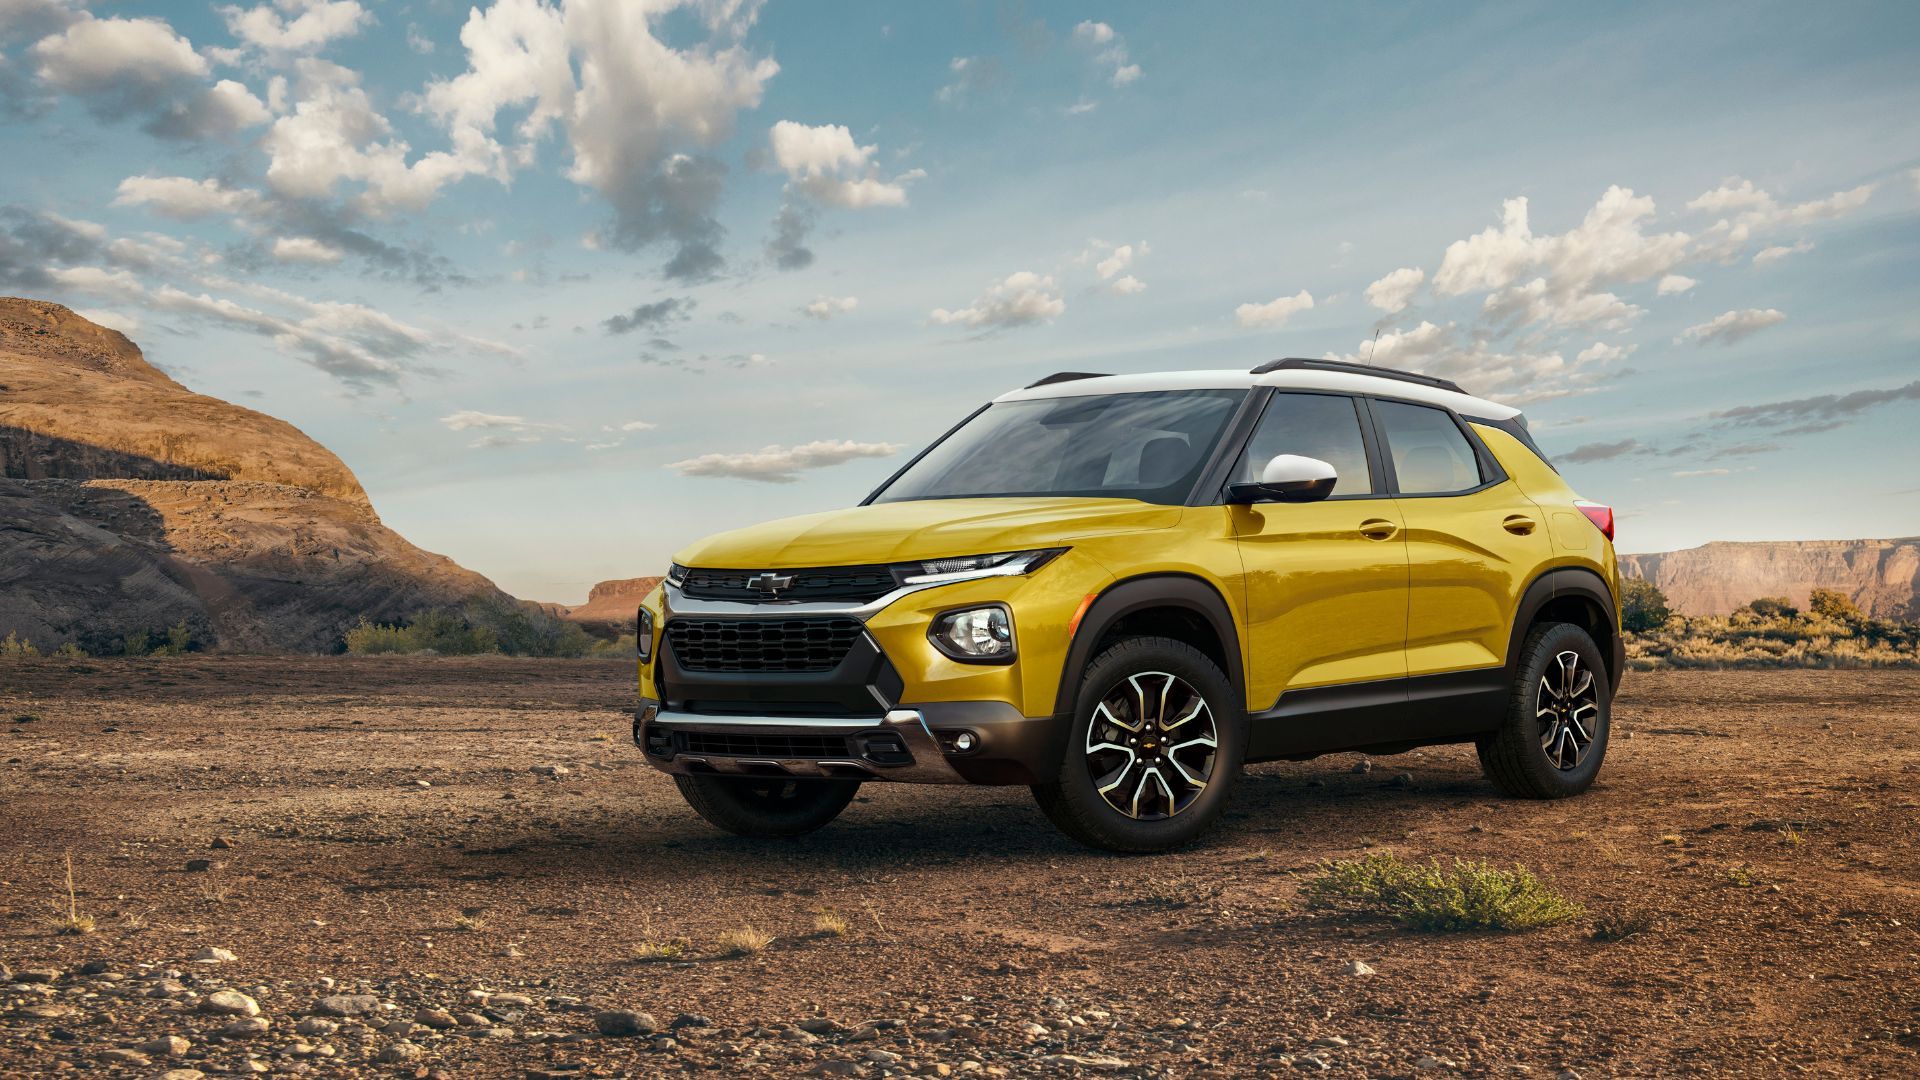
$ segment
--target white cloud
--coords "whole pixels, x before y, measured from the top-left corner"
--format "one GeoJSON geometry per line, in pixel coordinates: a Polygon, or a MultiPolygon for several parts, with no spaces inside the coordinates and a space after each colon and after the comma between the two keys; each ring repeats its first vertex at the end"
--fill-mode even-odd
{"type": "Polygon", "coordinates": [[[80,98],[94,115],[109,120],[140,118],[146,131],[159,137],[192,139],[228,135],[268,119],[266,107],[240,83],[229,79],[206,85],[211,69],[205,58],[164,20],[153,18],[98,18],[83,12],[57,33],[42,38],[28,51],[37,64],[37,75],[48,86],[80,98]]]}
{"type": "Polygon", "coordinates": [[[1110,84],[1117,88],[1131,84],[1142,77],[1141,65],[1132,62],[1124,41],[1110,24],[1088,20],[1077,24],[1071,37],[1076,45],[1095,51],[1095,62],[1107,71],[1110,84]]]}
{"type": "Polygon", "coordinates": [[[273,257],[283,262],[329,265],[339,262],[344,255],[340,250],[310,237],[298,236],[276,238],[271,250],[273,257]]]}
{"type": "Polygon", "coordinates": [[[1110,282],[1109,289],[1118,294],[1129,295],[1138,293],[1145,290],[1147,285],[1132,275],[1125,275],[1110,282]]]}
{"type": "Polygon", "coordinates": [[[1456,296],[1470,291],[1502,289],[1529,272],[1538,272],[1553,292],[1570,297],[1609,283],[1643,281],[1666,273],[1686,257],[1690,236],[1681,232],[1646,234],[1642,228],[1655,212],[1653,199],[1634,195],[1633,191],[1613,185],[1600,198],[1578,226],[1561,235],[1535,235],[1530,227],[1527,200],[1523,197],[1505,201],[1501,224],[1449,246],[1432,282],[1441,295],[1456,296]]]}
{"type": "Polygon", "coordinates": [[[246,215],[257,211],[262,203],[259,194],[250,190],[229,188],[217,179],[196,180],[180,176],[132,176],[121,180],[113,205],[147,206],[160,215],[179,220],[194,220],[216,214],[246,215]]]}
{"type": "Polygon", "coordinates": [[[1264,303],[1243,303],[1234,310],[1237,324],[1245,328],[1279,328],[1284,326],[1295,313],[1313,308],[1314,300],[1308,291],[1304,289],[1292,296],[1283,296],[1264,303]]]}
{"type": "Polygon", "coordinates": [[[1620,346],[1597,342],[1577,354],[1576,365],[1596,363],[1610,363],[1624,358],[1635,350],[1635,346],[1620,346]]]}
{"type": "Polygon", "coordinates": [[[1671,473],[1674,478],[1693,478],[1723,476],[1732,474],[1735,470],[1728,468],[1717,468],[1690,470],[1678,470],[1671,473]]]}
{"type": "Polygon", "coordinates": [[[501,433],[482,436],[472,441],[469,446],[475,449],[502,449],[542,442],[542,436],[530,434],[507,434],[501,433]]]}
{"type": "Polygon", "coordinates": [[[821,204],[854,209],[887,206],[904,206],[908,200],[904,184],[924,177],[924,172],[916,169],[887,180],[880,177],[873,161],[877,145],[858,146],[847,127],[840,125],[810,126],[782,119],[770,128],[769,139],[776,164],[787,173],[791,185],[821,204]]]}
{"type": "Polygon", "coordinates": [[[1513,286],[1488,295],[1483,303],[1482,313],[1495,322],[1514,320],[1523,325],[1541,323],[1558,327],[1592,325],[1618,330],[1644,314],[1643,309],[1622,300],[1611,292],[1597,292],[1562,294],[1550,291],[1546,279],[1536,278],[1526,284],[1513,286]]]}
{"type": "Polygon", "coordinates": [[[641,420],[633,420],[620,425],[619,430],[623,432],[636,432],[656,429],[657,425],[653,423],[641,420]]]}
{"type": "MultiPolygon", "coordinates": [[[[1383,334],[1376,340],[1363,340],[1352,354],[1327,353],[1327,358],[1421,372],[1455,381],[1471,393],[1485,395],[1513,405],[1524,405],[1585,392],[1604,373],[1583,371],[1580,360],[1570,365],[1559,351],[1524,349],[1500,352],[1481,340],[1464,339],[1454,326],[1422,321],[1417,327],[1383,334]]],[[[1601,359],[1595,355],[1587,363],[1601,359]]]]}
{"type": "Polygon", "coordinates": [[[1698,283],[1696,279],[1678,274],[1667,274],[1660,278],[1656,288],[1656,295],[1663,296],[1682,294],[1694,288],[1698,283]]]}
{"type": "Polygon", "coordinates": [[[1778,245],[1771,245],[1755,254],[1752,261],[1756,265],[1767,265],[1778,261],[1790,255],[1810,251],[1815,246],[1811,241],[1801,240],[1790,246],[1778,245]]]}
{"type": "Polygon", "coordinates": [[[1053,278],[1028,271],[1021,271],[1010,275],[1002,282],[991,287],[966,307],[958,310],[936,309],[929,314],[933,322],[944,325],[964,325],[989,331],[1049,321],[1065,312],[1065,303],[1053,278]]]}
{"type": "Polygon", "coordinates": [[[223,9],[228,28],[236,37],[263,50],[281,52],[302,52],[316,50],[335,40],[350,36],[374,20],[355,0],[275,0],[274,4],[261,4],[245,10],[234,5],[223,9]]]}
{"type": "Polygon", "coordinates": [[[1092,249],[1080,256],[1080,261],[1093,258],[1104,248],[1107,253],[1094,264],[1094,270],[1109,291],[1123,295],[1136,294],[1146,289],[1146,284],[1135,276],[1124,272],[1134,265],[1137,259],[1144,257],[1152,251],[1150,245],[1143,241],[1136,244],[1124,244],[1112,246],[1096,241],[1092,249]]]}
{"type": "Polygon", "coordinates": [[[1858,209],[1869,201],[1879,184],[1870,183],[1834,193],[1824,198],[1784,206],[1772,194],[1739,177],[1730,177],[1717,188],[1701,195],[1688,203],[1690,209],[1722,215],[1698,245],[1698,255],[1730,262],[1756,234],[1782,227],[1804,226],[1814,222],[1838,217],[1858,209]]]}
{"type": "Polygon", "coordinates": [[[821,296],[800,309],[803,315],[824,321],[829,320],[839,315],[849,313],[858,307],[858,298],[853,296],[839,297],[821,296]]]}
{"type": "Polygon", "coordinates": [[[1673,340],[1675,344],[1690,342],[1703,346],[1712,343],[1731,345],[1753,335],[1761,330],[1785,321],[1788,316],[1776,309],[1747,309],[1726,312],[1708,322],[1689,327],[1673,340]]]}
{"type": "Polygon", "coordinates": [[[726,477],[771,483],[794,483],[801,471],[828,467],[861,458],[893,456],[902,448],[899,444],[840,440],[823,440],[789,447],[770,445],[757,451],[741,453],[712,453],[670,463],[665,466],[689,477],[726,477]]]}
{"type": "Polygon", "coordinates": [[[452,431],[483,430],[501,429],[516,431],[524,431],[538,426],[517,415],[490,414],[473,410],[461,410],[441,418],[440,422],[452,431]]]}
{"type": "Polygon", "coordinates": [[[1372,283],[1365,290],[1365,297],[1370,305],[1390,314],[1399,312],[1408,306],[1414,294],[1427,278],[1423,268],[1399,268],[1372,283]]]}
{"type": "MultiPolygon", "coordinates": [[[[1135,255],[1134,246],[1122,244],[1114,248],[1110,254],[1095,265],[1096,272],[1102,280],[1111,279],[1131,265],[1135,255]]],[[[1147,245],[1141,244],[1141,253],[1147,252],[1147,245]]]]}

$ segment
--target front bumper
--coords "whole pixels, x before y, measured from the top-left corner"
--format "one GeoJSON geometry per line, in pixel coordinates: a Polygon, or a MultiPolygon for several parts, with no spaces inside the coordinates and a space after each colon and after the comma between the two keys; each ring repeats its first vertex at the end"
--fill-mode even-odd
{"type": "Polygon", "coordinates": [[[1054,717],[1028,718],[1004,702],[952,702],[894,707],[878,718],[717,715],[673,711],[646,699],[634,716],[633,739],[651,765],[670,774],[844,779],[939,784],[1035,784],[1057,775],[1062,751],[1061,726],[1054,717]]]}

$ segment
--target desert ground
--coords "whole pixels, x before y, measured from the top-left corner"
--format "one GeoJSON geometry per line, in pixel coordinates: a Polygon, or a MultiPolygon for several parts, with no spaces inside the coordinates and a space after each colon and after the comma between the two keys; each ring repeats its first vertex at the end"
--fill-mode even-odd
{"type": "Polygon", "coordinates": [[[800,842],[748,842],[719,834],[697,819],[629,743],[630,667],[624,662],[483,659],[198,657],[154,660],[26,660],[0,666],[0,1074],[539,1076],[1051,1075],[1234,1076],[1308,1071],[1347,1076],[1920,1076],[1920,672],[1889,670],[1635,673],[1617,703],[1615,739],[1598,787],[1557,804],[1503,800],[1482,783],[1470,746],[1365,761],[1351,754],[1251,769],[1224,828],[1200,847],[1146,859],[1090,853],[1054,833],[1021,790],[870,785],[838,823],[800,842]],[[1306,908],[1298,893],[1320,863],[1384,849],[1407,858],[1525,863],[1589,912],[1568,925],[1522,933],[1426,933],[1306,908]],[[773,938],[755,952],[730,951],[724,936],[749,926],[773,938]],[[817,929],[823,911],[844,919],[844,934],[817,929]]]}

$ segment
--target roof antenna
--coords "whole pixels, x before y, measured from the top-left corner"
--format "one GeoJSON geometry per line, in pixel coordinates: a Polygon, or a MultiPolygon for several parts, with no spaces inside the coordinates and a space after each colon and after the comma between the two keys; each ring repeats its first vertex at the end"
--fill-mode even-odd
{"type": "Polygon", "coordinates": [[[1377,348],[1377,342],[1381,332],[1380,328],[1376,328],[1376,332],[1371,342],[1366,364],[1372,366],[1372,357],[1377,348]]]}

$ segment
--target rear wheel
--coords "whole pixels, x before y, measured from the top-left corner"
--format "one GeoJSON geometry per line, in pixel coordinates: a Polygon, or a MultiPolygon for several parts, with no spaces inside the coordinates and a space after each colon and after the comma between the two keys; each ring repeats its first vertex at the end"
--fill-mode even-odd
{"type": "Polygon", "coordinates": [[[1204,654],[1184,643],[1168,638],[1149,637],[1126,640],[1106,650],[1088,666],[1079,690],[1068,749],[1056,780],[1032,788],[1043,813],[1064,832],[1090,846],[1120,852],[1160,851],[1188,843],[1209,829],[1219,818],[1245,757],[1247,720],[1226,676],[1204,654]]]}
{"type": "Polygon", "coordinates": [[[1476,744],[1485,776],[1504,794],[1527,798],[1560,798],[1578,794],[1592,785],[1604,759],[1610,728],[1610,685],[1599,647],[1581,626],[1551,622],[1531,629],[1522,646],[1516,680],[1501,729],[1476,744]]]}
{"type": "Polygon", "coordinates": [[[817,830],[836,818],[853,799],[861,782],[852,780],[701,776],[675,776],[676,784],[689,805],[710,824],[735,835],[762,838],[799,836],[817,830]]]}

